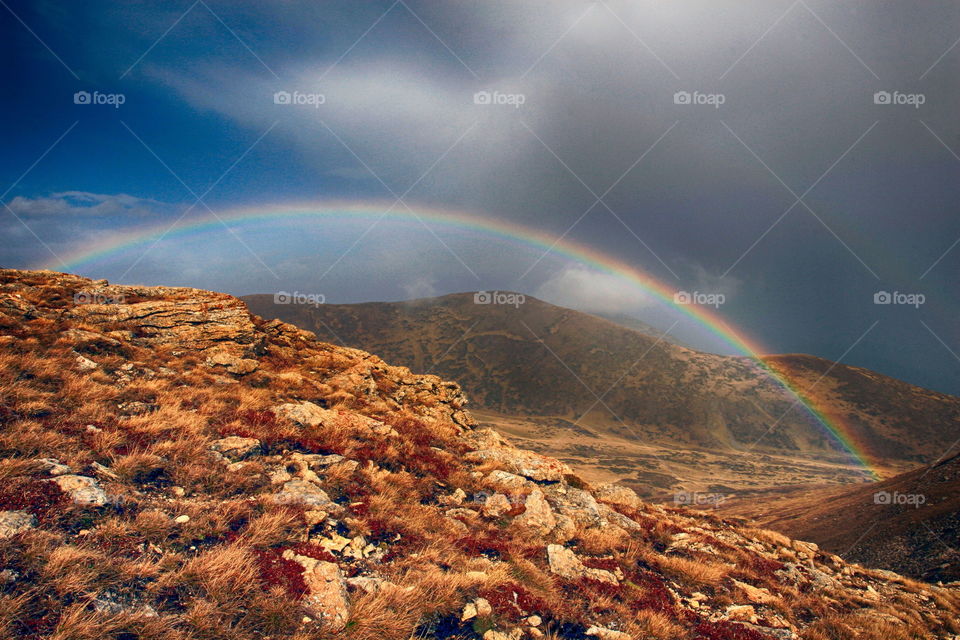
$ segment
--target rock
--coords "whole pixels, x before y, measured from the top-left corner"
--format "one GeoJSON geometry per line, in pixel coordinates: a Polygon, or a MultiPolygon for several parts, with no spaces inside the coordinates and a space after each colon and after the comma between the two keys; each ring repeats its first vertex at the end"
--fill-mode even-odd
{"type": "Polygon", "coordinates": [[[484,482],[487,486],[504,487],[508,489],[521,489],[534,484],[529,480],[518,475],[499,470],[494,470],[485,477],[484,482]]]}
{"type": "Polygon", "coordinates": [[[259,366],[259,362],[254,359],[247,359],[225,352],[218,352],[211,355],[206,362],[207,366],[212,367],[221,367],[229,373],[240,375],[244,375],[254,372],[259,366]]]}
{"type": "Polygon", "coordinates": [[[36,518],[31,514],[25,511],[0,511],[0,539],[6,539],[14,536],[20,533],[35,527],[37,523],[36,518]]]}
{"type": "Polygon", "coordinates": [[[638,523],[614,510],[605,504],[599,504],[599,513],[603,519],[627,531],[640,531],[643,529],[638,523]]]}
{"type": "Polygon", "coordinates": [[[487,497],[481,507],[481,512],[486,516],[494,518],[499,517],[509,511],[512,507],[511,503],[505,495],[499,493],[495,493],[491,496],[487,497]]]}
{"type": "Polygon", "coordinates": [[[632,509],[639,509],[643,503],[633,490],[625,486],[609,483],[611,484],[602,484],[594,488],[593,494],[600,501],[620,506],[628,507],[632,509]]]}
{"type": "Polygon", "coordinates": [[[49,481],[56,483],[62,491],[68,494],[72,501],[77,504],[84,505],[102,506],[108,504],[109,499],[97,480],[92,477],[68,474],[56,477],[49,481]]]}
{"type": "Polygon", "coordinates": [[[210,446],[210,449],[232,460],[238,461],[260,453],[261,447],[260,441],[256,439],[237,436],[232,436],[214,441],[210,446]]]}
{"type": "Polygon", "coordinates": [[[71,468],[68,466],[62,463],[56,458],[42,458],[35,461],[40,464],[43,471],[53,476],[57,476],[67,474],[71,472],[71,468]]]}
{"type": "Polygon", "coordinates": [[[280,405],[273,407],[272,412],[279,417],[287,419],[302,426],[318,426],[333,420],[338,416],[337,412],[327,410],[311,402],[304,402],[300,403],[289,403],[280,405]]]}
{"type": "Polygon", "coordinates": [[[742,591],[749,602],[756,604],[768,604],[778,602],[779,598],[770,593],[767,589],[758,587],[733,579],[732,583],[742,591]]]}
{"type": "Polygon", "coordinates": [[[359,576],[346,579],[346,583],[352,588],[362,591],[369,594],[377,593],[386,588],[397,586],[392,583],[382,578],[377,577],[359,576]]]}
{"type": "Polygon", "coordinates": [[[560,543],[564,543],[574,538],[577,533],[577,526],[573,519],[566,515],[562,514],[556,514],[555,517],[557,524],[551,534],[554,540],[560,543]]]}
{"type": "Polygon", "coordinates": [[[117,474],[107,467],[97,462],[92,462],[90,466],[97,475],[104,477],[110,480],[116,480],[120,477],[117,474]]]}
{"type": "Polygon", "coordinates": [[[752,605],[732,605],[727,607],[725,612],[727,619],[731,620],[755,623],[757,622],[757,617],[755,609],[752,605]]]}
{"type": "MultiPolygon", "coordinates": [[[[137,340],[147,344],[202,351],[214,347],[225,351],[225,345],[233,345],[238,351],[254,347],[262,338],[257,332],[243,302],[229,295],[184,288],[154,287],[111,287],[107,290],[115,289],[119,298],[138,296],[153,298],[145,301],[127,304],[84,304],[70,307],[63,316],[81,324],[94,325],[125,325],[132,328],[137,340]]],[[[98,341],[106,340],[105,336],[96,333],[98,341]]]]}
{"type": "Polygon", "coordinates": [[[608,571],[594,568],[585,567],[573,551],[560,545],[552,544],[547,547],[549,567],[552,573],[571,580],[587,578],[616,585],[620,583],[615,575],[608,571]]]}
{"type": "Polygon", "coordinates": [[[346,582],[337,564],[295,554],[288,550],[283,553],[284,558],[294,560],[304,568],[303,579],[308,591],[302,602],[307,614],[311,617],[322,621],[334,633],[341,631],[347,624],[349,617],[349,602],[346,582]]]}
{"type": "Polygon", "coordinates": [[[537,615],[533,615],[526,618],[526,623],[531,626],[536,627],[542,624],[542,618],[537,615]]]}
{"type": "Polygon", "coordinates": [[[529,528],[542,535],[547,535],[556,527],[557,522],[553,512],[543,493],[540,489],[534,489],[527,497],[525,501],[525,511],[514,519],[514,523],[519,526],[529,528]]]}
{"type": "Polygon", "coordinates": [[[492,606],[486,599],[482,598],[478,598],[474,600],[475,608],[478,616],[486,617],[492,615],[492,606]]]}
{"type": "Polygon", "coordinates": [[[628,634],[603,627],[595,626],[590,626],[584,635],[597,637],[600,640],[633,640],[633,637],[628,634]]]}
{"type": "Polygon", "coordinates": [[[512,449],[484,449],[468,452],[464,457],[467,461],[480,463],[485,462],[493,462],[501,465],[504,470],[517,475],[523,476],[531,480],[543,482],[558,482],[563,479],[564,475],[572,473],[570,468],[565,464],[557,460],[531,452],[512,449]]]}
{"type": "Polygon", "coordinates": [[[175,523],[180,524],[184,524],[190,521],[190,517],[188,515],[184,514],[183,515],[177,516],[174,520],[175,523]]]}
{"type": "Polygon", "coordinates": [[[158,617],[157,611],[149,605],[144,603],[130,602],[123,601],[119,596],[111,591],[106,591],[95,598],[93,602],[94,609],[98,612],[113,615],[134,615],[138,614],[147,617],[158,617]]]}
{"type": "Polygon", "coordinates": [[[468,602],[464,607],[461,616],[461,621],[466,621],[474,618],[477,616],[477,612],[476,605],[472,602],[468,602]]]}
{"type": "Polygon", "coordinates": [[[330,509],[336,506],[322,489],[312,484],[299,479],[292,479],[285,482],[280,490],[273,498],[274,502],[285,504],[299,504],[314,507],[319,507],[330,509]]]}
{"type": "Polygon", "coordinates": [[[95,370],[99,368],[98,364],[92,360],[82,355],[78,354],[74,357],[78,368],[81,372],[87,372],[95,370]]]}
{"type": "Polygon", "coordinates": [[[545,495],[557,513],[570,517],[578,525],[582,528],[588,528],[605,524],[600,506],[589,492],[571,487],[566,487],[562,485],[553,485],[544,488],[545,495]]]}

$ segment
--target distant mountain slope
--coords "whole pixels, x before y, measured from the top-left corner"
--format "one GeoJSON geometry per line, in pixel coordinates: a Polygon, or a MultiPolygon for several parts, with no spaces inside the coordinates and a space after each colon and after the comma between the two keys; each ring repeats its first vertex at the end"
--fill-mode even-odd
{"type": "MultiPolygon", "coordinates": [[[[835,457],[837,445],[809,415],[795,405],[795,399],[749,359],[701,353],[591,315],[555,306],[528,297],[523,305],[474,304],[473,294],[457,294],[408,302],[312,306],[274,303],[272,296],[256,295],[244,298],[256,314],[281,319],[317,333],[322,339],[376,352],[415,371],[430,372],[459,381],[477,406],[504,413],[565,417],[619,436],[720,450],[755,450],[827,458],[835,457]]],[[[933,460],[960,435],[960,399],[916,387],[876,373],[807,356],[775,356],[769,363],[811,384],[824,372],[814,395],[829,399],[829,414],[841,416],[855,442],[868,443],[869,454],[902,469],[933,460]]]]}
{"type": "Polygon", "coordinates": [[[960,579],[960,454],[956,454],[931,466],[925,466],[876,484],[847,487],[795,488],[791,491],[773,491],[744,500],[732,499],[721,506],[721,512],[753,518],[762,526],[780,531],[790,536],[813,541],[829,551],[843,555],[845,559],[872,567],[889,569],[921,579],[950,581],[960,579]]]}

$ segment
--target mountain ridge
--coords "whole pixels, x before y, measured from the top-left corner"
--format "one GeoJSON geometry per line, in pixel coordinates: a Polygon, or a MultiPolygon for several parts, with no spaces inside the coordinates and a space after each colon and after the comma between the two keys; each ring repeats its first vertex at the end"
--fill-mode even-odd
{"type": "MultiPolygon", "coordinates": [[[[520,306],[476,305],[467,293],[401,303],[363,303],[355,305],[276,305],[269,296],[244,296],[254,311],[266,317],[277,317],[314,331],[327,339],[375,351],[418,371],[430,370],[461,381],[479,408],[516,415],[560,417],[578,422],[594,419],[618,436],[638,433],[645,441],[660,440],[732,451],[747,448],[764,453],[785,453],[831,459],[842,459],[841,448],[810,415],[798,409],[795,397],[749,359],[698,352],[578,311],[556,307],[530,297],[520,306]]],[[[905,383],[874,372],[805,355],[765,355],[763,363],[813,387],[818,400],[826,400],[826,414],[845,426],[854,442],[872,444],[867,454],[880,463],[892,462],[889,473],[902,471],[931,460],[960,434],[960,399],[905,383]]]]}

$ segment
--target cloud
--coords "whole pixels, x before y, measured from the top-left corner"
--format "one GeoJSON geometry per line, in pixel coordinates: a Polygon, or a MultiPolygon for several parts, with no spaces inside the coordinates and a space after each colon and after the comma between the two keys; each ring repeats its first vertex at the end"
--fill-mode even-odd
{"type": "Polygon", "coordinates": [[[408,283],[401,286],[408,299],[414,299],[434,297],[438,295],[435,279],[429,276],[419,277],[408,283]]]}
{"type": "Polygon", "coordinates": [[[577,266],[573,266],[565,269],[539,286],[534,293],[535,296],[553,304],[593,313],[620,314],[635,313],[651,305],[652,301],[650,297],[641,291],[633,284],[620,277],[577,266]]]}
{"type": "Polygon", "coordinates": [[[19,196],[12,199],[8,206],[18,215],[26,218],[48,216],[84,216],[101,217],[118,216],[137,217],[152,214],[169,212],[171,205],[151,199],[132,196],[125,194],[101,194],[82,191],[66,191],[35,198],[19,196]]]}

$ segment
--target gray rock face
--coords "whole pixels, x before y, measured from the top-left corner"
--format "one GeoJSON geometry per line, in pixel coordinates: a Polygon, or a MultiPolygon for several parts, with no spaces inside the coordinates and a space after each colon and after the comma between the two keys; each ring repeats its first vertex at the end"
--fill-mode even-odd
{"type": "Polygon", "coordinates": [[[56,477],[50,482],[55,482],[61,490],[68,494],[74,503],[82,505],[102,506],[109,503],[109,498],[96,479],[86,476],[69,474],[56,477]]]}
{"type": "Polygon", "coordinates": [[[0,511],[0,539],[6,539],[32,528],[36,526],[37,522],[35,517],[30,513],[23,511],[0,511]]]}

